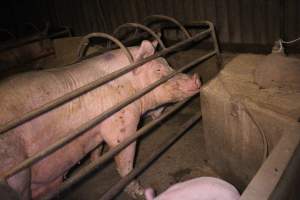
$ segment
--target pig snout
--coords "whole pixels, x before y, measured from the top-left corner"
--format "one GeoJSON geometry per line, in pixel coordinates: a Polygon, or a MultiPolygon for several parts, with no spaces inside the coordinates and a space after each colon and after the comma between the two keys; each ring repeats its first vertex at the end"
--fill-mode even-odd
{"type": "Polygon", "coordinates": [[[180,85],[180,89],[184,90],[182,91],[191,92],[198,92],[201,86],[201,84],[198,74],[193,74],[192,76],[184,75],[184,76],[181,80],[180,85]]]}

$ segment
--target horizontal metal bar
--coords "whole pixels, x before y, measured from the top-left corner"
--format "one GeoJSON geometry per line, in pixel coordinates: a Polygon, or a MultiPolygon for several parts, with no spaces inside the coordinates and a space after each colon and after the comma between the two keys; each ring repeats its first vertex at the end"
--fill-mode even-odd
{"type": "Polygon", "coordinates": [[[27,113],[20,117],[14,120],[12,120],[0,128],[0,135],[22,124],[55,108],[63,104],[96,88],[136,68],[143,64],[144,64],[152,60],[167,54],[189,43],[194,42],[200,40],[204,38],[212,32],[209,28],[208,30],[201,32],[190,38],[178,43],[159,52],[142,60],[135,63],[129,65],[108,75],[103,77],[77,89],[46,104],[32,111],[27,113]]]}
{"type": "Polygon", "coordinates": [[[115,196],[121,192],[123,188],[124,188],[136,177],[140,174],[154,161],[160,156],[176,142],[179,138],[185,134],[187,130],[191,127],[198,121],[201,119],[201,113],[197,113],[192,117],[185,123],[182,126],[178,131],[178,132],[173,135],[171,139],[162,143],[163,145],[158,148],[157,148],[156,152],[151,155],[150,158],[139,166],[135,168],[132,172],[125,177],[121,179],[118,183],[108,190],[99,200],[110,200],[114,198],[115,196]]]}
{"type": "Polygon", "coordinates": [[[166,76],[150,85],[138,92],[134,95],[123,101],[110,108],[101,114],[89,121],[80,126],[74,130],[66,134],[66,136],[62,138],[55,143],[51,145],[44,150],[29,158],[23,161],[19,164],[2,175],[6,179],[19,172],[30,166],[50,154],[56,151],[65,145],[81,135],[86,131],[93,127],[116,112],[120,110],[137,99],[143,96],[163,83],[167,81],[174,76],[182,72],[203,61],[211,57],[216,54],[216,50],[212,52],[207,54],[197,59],[182,67],[177,71],[175,71],[166,76]]]}
{"type": "Polygon", "coordinates": [[[191,96],[190,98],[178,103],[171,108],[168,112],[164,113],[158,118],[150,122],[137,131],[134,135],[132,135],[127,138],[121,143],[109,151],[93,162],[88,165],[84,167],[77,173],[76,174],[65,181],[64,181],[57,191],[48,194],[41,199],[45,200],[48,200],[53,198],[64,191],[80,181],[89,174],[108,161],[125,148],[130,144],[146,134],[151,130],[158,124],[162,122],[167,118],[177,111],[189,101],[192,97],[191,96]]]}

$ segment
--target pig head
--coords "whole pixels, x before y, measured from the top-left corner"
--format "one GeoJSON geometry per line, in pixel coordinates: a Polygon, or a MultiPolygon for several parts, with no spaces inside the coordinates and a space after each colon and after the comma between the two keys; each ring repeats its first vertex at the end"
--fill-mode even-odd
{"type": "MultiPolygon", "coordinates": [[[[199,91],[201,83],[197,74],[189,75],[179,73],[172,78],[141,98],[142,101],[146,101],[150,103],[143,111],[152,109],[159,106],[163,104],[175,102],[182,100],[193,95],[199,91]]],[[[134,77],[132,80],[136,81],[133,84],[136,90],[140,90],[159,80],[173,72],[174,70],[172,69],[164,58],[157,58],[136,69],[132,73],[134,77]]],[[[153,55],[155,52],[155,45],[158,43],[151,43],[148,41],[143,41],[140,48],[138,52],[134,52],[135,60],[140,60],[149,56],[153,55]]],[[[163,109],[160,107],[159,112],[163,109]]],[[[157,113],[155,117],[158,117],[157,113]]]]}

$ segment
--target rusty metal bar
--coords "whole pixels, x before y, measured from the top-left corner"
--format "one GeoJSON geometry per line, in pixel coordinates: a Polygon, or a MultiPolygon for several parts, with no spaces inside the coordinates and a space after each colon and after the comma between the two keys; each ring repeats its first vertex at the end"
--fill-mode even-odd
{"type": "Polygon", "coordinates": [[[42,106],[30,112],[29,112],[18,118],[9,122],[0,128],[0,135],[22,124],[55,108],[79,96],[84,94],[89,91],[94,89],[134,69],[152,60],[170,53],[177,49],[182,47],[189,43],[196,42],[202,39],[211,34],[211,29],[209,29],[199,33],[192,37],[180,42],[157,53],[142,60],[129,65],[125,67],[99,79],[77,89],[42,106]]]}
{"type": "Polygon", "coordinates": [[[156,152],[153,153],[148,160],[143,163],[139,166],[135,168],[132,172],[125,177],[121,179],[118,183],[108,190],[99,200],[110,200],[114,198],[117,194],[121,192],[123,188],[124,188],[136,177],[143,172],[146,168],[150,166],[152,162],[156,160],[160,155],[171,147],[179,138],[185,134],[187,130],[191,127],[198,121],[201,119],[201,113],[197,113],[181,126],[177,133],[176,133],[167,141],[163,142],[164,145],[161,145],[161,146],[157,148],[156,152]]]}
{"type": "Polygon", "coordinates": [[[64,181],[57,191],[48,194],[41,199],[45,200],[49,200],[53,198],[64,191],[80,181],[89,174],[108,161],[125,148],[130,144],[135,141],[139,138],[146,134],[151,130],[158,124],[162,122],[167,118],[177,111],[189,101],[192,97],[178,103],[171,108],[168,112],[164,113],[158,118],[150,122],[137,131],[134,135],[130,136],[125,140],[121,143],[115,147],[111,149],[106,153],[93,162],[88,165],[84,167],[77,173],[76,174],[65,181],[64,181]]]}
{"type": "MultiPolygon", "coordinates": [[[[146,26],[141,24],[135,23],[126,23],[124,24],[123,24],[118,27],[114,30],[113,35],[116,36],[119,31],[125,28],[131,28],[129,27],[137,28],[141,29],[147,32],[157,40],[159,44],[162,48],[162,49],[166,49],[166,48],[163,42],[161,41],[160,36],[159,36],[152,30],[146,26]]],[[[108,45],[109,49],[111,47],[110,43],[107,44],[110,44],[108,45]]]]}
{"type": "Polygon", "coordinates": [[[147,26],[153,22],[158,21],[159,21],[163,20],[171,22],[179,27],[186,37],[186,38],[190,38],[191,36],[190,34],[182,24],[177,20],[171,17],[162,15],[151,15],[153,16],[146,17],[144,20],[145,25],[147,26]]]}
{"type": "Polygon", "coordinates": [[[118,39],[108,34],[104,33],[97,32],[95,33],[91,33],[85,36],[84,36],[79,45],[78,52],[77,50],[78,59],[80,60],[84,57],[86,52],[87,52],[89,44],[89,39],[94,37],[101,38],[109,39],[109,41],[112,41],[119,46],[128,59],[130,64],[134,63],[134,60],[132,55],[128,49],[128,48],[123,45],[118,39]]]}
{"type": "Polygon", "coordinates": [[[197,59],[182,67],[178,70],[173,72],[143,89],[134,95],[110,108],[96,117],[80,126],[74,130],[67,133],[65,137],[62,138],[42,151],[31,157],[21,162],[21,163],[4,173],[2,177],[5,179],[7,179],[17,173],[32,165],[65,145],[81,135],[86,131],[93,127],[116,112],[120,110],[124,107],[138,99],[157,87],[162,84],[166,82],[171,78],[180,73],[205,60],[215,55],[217,51],[213,51],[197,59]]]}

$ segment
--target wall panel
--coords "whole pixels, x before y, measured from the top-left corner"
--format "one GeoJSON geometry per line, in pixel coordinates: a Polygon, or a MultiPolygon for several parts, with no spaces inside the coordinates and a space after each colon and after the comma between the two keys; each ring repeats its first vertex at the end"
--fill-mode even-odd
{"type": "MultiPolygon", "coordinates": [[[[141,21],[145,16],[153,14],[162,14],[172,16],[182,21],[187,22],[201,20],[211,20],[216,26],[219,38],[222,43],[233,44],[247,44],[270,45],[277,39],[281,37],[287,40],[294,39],[300,35],[300,0],[188,0],[42,0],[44,1],[36,0],[28,1],[12,0],[5,9],[1,8],[3,10],[2,15],[7,15],[7,13],[14,13],[10,20],[15,24],[19,24],[25,21],[45,20],[50,21],[52,25],[57,26],[65,25],[71,27],[75,35],[81,35],[96,31],[101,31],[110,33],[118,26],[123,23],[128,22],[141,21]],[[13,12],[6,12],[10,10],[13,12]]],[[[6,16],[2,16],[2,23],[4,27],[13,28],[4,20],[6,16]]]]}

